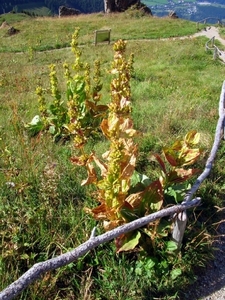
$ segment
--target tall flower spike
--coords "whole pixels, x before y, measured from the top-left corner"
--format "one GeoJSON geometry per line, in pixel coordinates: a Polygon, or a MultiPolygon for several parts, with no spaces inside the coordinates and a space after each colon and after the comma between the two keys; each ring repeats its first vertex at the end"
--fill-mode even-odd
{"type": "Polygon", "coordinates": [[[43,88],[40,86],[39,85],[36,89],[36,95],[38,96],[39,110],[41,114],[41,116],[44,120],[48,115],[46,103],[46,100],[45,100],[43,88]]]}
{"type": "Polygon", "coordinates": [[[56,74],[56,66],[53,64],[51,64],[49,68],[50,68],[50,73],[49,73],[51,89],[52,96],[54,97],[54,102],[55,106],[59,106],[60,104],[61,95],[59,90],[58,87],[58,80],[56,74]]]}
{"type": "Polygon", "coordinates": [[[80,28],[77,28],[72,36],[71,47],[73,54],[74,52],[75,57],[75,61],[74,66],[73,65],[74,70],[78,71],[82,69],[83,68],[83,64],[80,60],[81,55],[81,51],[78,46],[78,40],[80,28]]]}
{"type": "MultiPolygon", "coordinates": [[[[107,230],[126,222],[121,213],[121,210],[127,197],[131,182],[131,177],[135,168],[137,153],[137,146],[133,141],[133,137],[136,133],[135,129],[133,129],[133,124],[130,113],[131,112],[130,93],[130,79],[131,61],[127,61],[125,55],[126,43],[120,39],[114,46],[115,53],[113,62],[111,72],[115,77],[111,83],[111,101],[109,105],[108,119],[104,119],[101,124],[101,128],[103,133],[110,142],[110,149],[103,156],[106,161],[107,168],[104,168],[101,179],[96,184],[98,188],[98,200],[101,205],[94,209],[86,209],[97,219],[105,219],[104,226],[107,230]]],[[[99,160],[97,165],[100,165],[99,160]]],[[[101,166],[104,166],[102,162],[101,166]]]]}

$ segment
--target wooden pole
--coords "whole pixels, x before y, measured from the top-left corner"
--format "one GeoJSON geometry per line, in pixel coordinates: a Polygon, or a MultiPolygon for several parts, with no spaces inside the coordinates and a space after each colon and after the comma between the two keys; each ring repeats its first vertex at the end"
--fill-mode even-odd
{"type": "Polygon", "coordinates": [[[187,215],[186,211],[185,211],[178,213],[175,217],[174,227],[173,229],[172,236],[172,240],[177,243],[178,247],[178,251],[181,247],[183,238],[187,222],[187,215]]]}
{"type": "Polygon", "coordinates": [[[217,59],[218,55],[217,47],[214,47],[213,58],[215,61],[217,59]]]}

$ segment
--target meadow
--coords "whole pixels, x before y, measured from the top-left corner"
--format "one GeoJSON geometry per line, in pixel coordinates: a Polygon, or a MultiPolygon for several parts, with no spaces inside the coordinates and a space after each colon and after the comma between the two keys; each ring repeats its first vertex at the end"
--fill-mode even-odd
{"type": "MultiPolygon", "coordinates": [[[[80,28],[79,42],[83,61],[93,64],[94,60],[99,59],[101,64],[103,88],[102,93],[102,104],[110,103],[110,88],[111,76],[108,71],[113,60],[113,43],[119,39],[127,40],[127,55],[134,53],[134,69],[131,82],[132,116],[135,128],[141,133],[137,138],[139,150],[138,168],[151,178],[155,177],[158,170],[154,162],[149,159],[152,152],[161,153],[162,148],[169,145],[190,131],[195,130],[200,133],[200,144],[203,154],[197,166],[202,170],[212,145],[218,117],[218,106],[221,89],[225,76],[224,65],[204,49],[207,39],[203,37],[173,40],[173,37],[188,36],[196,32],[196,24],[185,20],[142,16],[139,12],[131,11],[122,14],[108,15],[100,14],[82,15],[75,18],[31,18],[22,14],[9,14],[0,16],[0,24],[4,21],[19,30],[19,34],[8,36],[6,27],[0,29],[0,199],[0,235],[1,239],[0,274],[0,290],[15,280],[36,262],[42,261],[72,249],[88,239],[94,226],[98,225],[98,233],[104,232],[100,223],[84,212],[83,208],[96,206],[91,197],[92,187],[81,187],[80,183],[86,176],[85,170],[71,164],[70,158],[74,153],[73,143],[69,141],[54,143],[49,135],[42,133],[30,139],[24,126],[38,113],[38,102],[35,91],[39,84],[45,89],[47,99],[50,99],[49,74],[49,64],[55,64],[58,78],[59,87],[63,92],[66,88],[62,65],[65,62],[73,65],[74,55],[70,49],[71,36],[76,27],[80,28]],[[111,28],[111,45],[99,44],[95,47],[93,30],[111,28]]],[[[213,171],[197,193],[203,200],[202,207],[190,212],[190,222],[187,228],[182,253],[169,262],[165,258],[167,253],[160,253],[163,262],[153,275],[150,265],[149,270],[145,260],[138,260],[138,253],[116,254],[114,242],[101,246],[87,254],[82,259],[52,273],[48,273],[40,280],[31,285],[18,299],[121,299],[180,299],[186,299],[186,287],[195,280],[196,269],[204,266],[211,257],[212,243],[217,228],[211,225],[219,218],[216,207],[222,206],[224,199],[224,175],[223,160],[224,146],[221,146],[213,171]],[[178,264],[183,276],[169,276],[169,264],[178,264]]],[[[87,146],[99,155],[108,149],[107,140],[92,139],[87,146]]]]}

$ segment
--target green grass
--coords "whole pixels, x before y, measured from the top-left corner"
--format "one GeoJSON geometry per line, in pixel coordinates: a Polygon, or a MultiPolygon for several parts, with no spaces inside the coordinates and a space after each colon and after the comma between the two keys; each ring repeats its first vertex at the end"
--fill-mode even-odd
{"type": "MultiPolygon", "coordinates": [[[[83,207],[97,206],[91,199],[91,187],[80,187],[80,183],[86,176],[84,169],[73,166],[70,162],[70,158],[73,154],[71,143],[53,144],[47,136],[41,135],[29,140],[22,124],[29,122],[38,112],[37,98],[34,92],[37,85],[41,83],[46,90],[49,99],[49,64],[54,63],[57,67],[60,88],[65,89],[62,66],[65,61],[73,63],[74,58],[68,46],[75,26],[81,27],[80,40],[82,44],[82,60],[92,64],[95,59],[101,59],[104,86],[102,91],[104,103],[110,103],[109,88],[111,77],[107,72],[110,68],[114,53],[111,45],[93,45],[95,29],[112,28],[112,42],[120,38],[127,40],[127,54],[134,53],[134,72],[131,82],[134,124],[140,134],[138,141],[140,151],[139,168],[145,171],[147,175],[154,176],[155,165],[149,161],[150,151],[160,152],[163,146],[168,145],[194,128],[201,133],[201,145],[205,154],[198,166],[203,169],[205,160],[211,148],[218,117],[218,103],[222,84],[225,77],[225,68],[219,61],[214,61],[211,53],[206,53],[204,48],[206,39],[202,37],[183,40],[161,40],[159,38],[188,35],[195,32],[196,28],[194,23],[186,21],[155,18],[129,18],[128,14],[106,16],[99,14],[62,19],[54,18],[30,18],[24,15],[9,14],[0,17],[21,31],[18,35],[5,37],[6,29],[0,29],[0,117],[0,220],[1,253],[0,264],[0,290],[16,279],[35,263],[65,252],[87,240],[96,222],[84,212],[83,207]],[[16,188],[10,188],[5,182],[15,182],[16,188]],[[53,51],[43,50],[57,49],[53,51]]],[[[153,296],[170,300],[180,285],[185,285],[193,274],[193,265],[200,265],[211,250],[197,239],[194,245],[194,234],[200,233],[198,226],[191,227],[193,215],[190,210],[190,223],[185,236],[183,262],[177,258],[176,263],[182,269],[183,275],[181,279],[174,281],[169,280],[168,287],[150,279],[147,269],[141,278],[134,272],[138,265],[134,255],[116,255],[114,243],[101,246],[73,264],[44,276],[42,280],[36,282],[17,299],[127,299],[153,299],[153,296]]],[[[225,169],[221,167],[225,150],[221,147],[213,173],[197,194],[203,197],[203,206],[193,214],[202,224],[214,210],[213,206],[221,204],[222,191],[221,187],[225,169]],[[198,216],[204,207],[204,216],[198,216]]],[[[88,146],[99,154],[108,147],[104,141],[91,141],[88,146]]]]}
{"type": "Polygon", "coordinates": [[[94,30],[108,29],[111,28],[111,38],[113,42],[121,38],[128,40],[137,39],[155,39],[168,37],[189,35],[196,32],[196,24],[183,20],[174,21],[170,19],[162,19],[147,17],[133,19],[129,26],[124,26],[124,17],[127,23],[130,18],[128,13],[122,17],[119,15],[110,16],[98,14],[94,14],[88,17],[82,15],[74,18],[46,18],[44,23],[42,18],[28,18],[27,20],[19,22],[10,22],[16,29],[21,30],[19,34],[9,37],[7,35],[7,28],[0,30],[0,52],[25,52],[30,47],[39,51],[64,47],[70,44],[71,35],[74,31],[75,27],[80,27],[80,34],[81,36],[80,43],[91,45],[94,41],[94,30]],[[27,29],[29,26],[29,32],[27,29]]]}
{"type": "Polygon", "coordinates": [[[8,14],[4,14],[0,15],[0,21],[1,25],[5,20],[9,25],[11,25],[18,22],[25,20],[32,18],[31,17],[23,13],[6,13],[8,14]]]}

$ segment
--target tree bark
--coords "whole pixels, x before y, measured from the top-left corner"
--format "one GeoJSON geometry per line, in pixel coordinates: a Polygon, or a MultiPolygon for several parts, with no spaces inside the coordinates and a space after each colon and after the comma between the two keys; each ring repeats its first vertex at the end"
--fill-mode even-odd
{"type": "Polygon", "coordinates": [[[115,11],[115,0],[104,0],[104,9],[105,13],[111,13],[115,11]]]}

